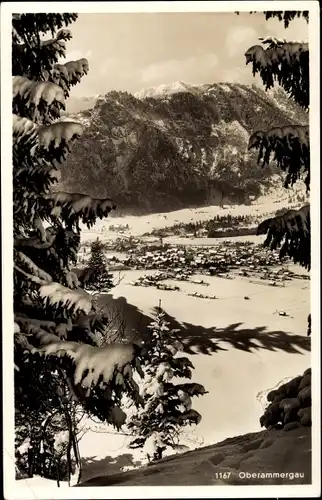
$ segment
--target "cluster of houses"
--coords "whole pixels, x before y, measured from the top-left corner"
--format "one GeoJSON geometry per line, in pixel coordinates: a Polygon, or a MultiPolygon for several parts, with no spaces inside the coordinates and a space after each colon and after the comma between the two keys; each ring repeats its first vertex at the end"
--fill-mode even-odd
{"type": "Polygon", "coordinates": [[[192,270],[182,270],[180,267],[171,271],[166,271],[164,272],[158,271],[152,275],[144,275],[140,277],[136,280],[130,283],[134,286],[154,286],[159,289],[171,290],[176,291],[180,290],[179,287],[162,283],[163,281],[168,280],[186,281],[190,283],[207,286],[210,284],[203,280],[191,279],[193,272],[192,270]]]}
{"type": "MultiPolygon", "coordinates": [[[[153,287],[157,288],[159,290],[176,291],[180,291],[180,288],[178,286],[169,284],[167,283],[163,283],[164,280],[175,280],[186,281],[197,284],[210,285],[202,280],[193,280],[189,279],[189,275],[186,273],[181,273],[179,269],[175,272],[170,272],[166,273],[158,272],[152,275],[144,275],[140,277],[136,280],[129,283],[134,286],[153,287]]],[[[218,298],[214,295],[208,295],[197,292],[188,293],[189,296],[205,299],[215,299],[218,298]]]]}
{"type": "Polygon", "coordinates": [[[108,231],[123,233],[130,230],[130,228],[128,224],[117,224],[108,226],[108,231]]]}
{"type": "MultiPolygon", "coordinates": [[[[141,244],[130,248],[120,254],[106,249],[107,265],[110,270],[134,270],[157,271],[152,275],[145,275],[132,282],[132,286],[152,286],[162,290],[170,290],[177,291],[180,287],[164,283],[169,280],[185,281],[205,286],[210,285],[204,279],[196,279],[195,275],[199,274],[222,277],[233,279],[236,275],[264,280],[266,285],[277,286],[285,286],[285,282],[296,277],[293,272],[286,267],[287,259],[280,260],[278,251],[271,251],[263,246],[247,241],[225,241],[209,246],[159,245],[150,246],[141,244]]],[[[81,252],[79,263],[85,265],[90,249],[81,252]]],[[[206,295],[199,298],[215,298],[206,295]]]]}
{"type": "Polygon", "coordinates": [[[155,287],[160,290],[175,291],[180,291],[180,290],[179,286],[162,283],[163,280],[169,279],[168,275],[164,273],[160,273],[159,275],[158,273],[154,275],[145,275],[140,277],[136,280],[131,282],[131,285],[136,286],[141,286],[148,287],[152,286],[155,287]]]}
{"type": "Polygon", "coordinates": [[[152,250],[146,250],[143,254],[134,250],[129,251],[127,256],[123,261],[126,266],[131,269],[157,270],[164,271],[175,271],[179,277],[183,273],[189,275],[198,273],[212,275],[223,276],[232,271],[247,276],[251,274],[258,274],[258,271],[262,271],[265,276],[270,276],[270,271],[269,267],[280,265],[280,261],[278,252],[272,252],[261,246],[256,245],[250,242],[226,242],[213,246],[194,247],[174,246],[152,250]]]}

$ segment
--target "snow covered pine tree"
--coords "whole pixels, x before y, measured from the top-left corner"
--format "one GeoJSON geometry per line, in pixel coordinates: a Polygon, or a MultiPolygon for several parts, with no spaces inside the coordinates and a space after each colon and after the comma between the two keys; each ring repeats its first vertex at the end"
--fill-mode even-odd
{"type": "Polygon", "coordinates": [[[84,274],[84,286],[87,290],[92,291],[104,292],[110,290],[114,286],[113,279],[113,275],[107,271],[107,260],[104,253],[104,246],[102,242],[98,238],[91,243],[91,252],[88,264],[86,267],[84,274]]]}
{"type": "MultiPolygon", "coordinates": [[[[292,99],[307,111],[309,110],[309,47],[307,43],[281,41],[274,38],[261,39],[263,44],[266,48],[260,45],[252,46],[245,54],[247,64],[252,62],[253,76],[258,72],[267,90],[274,87],[275,82],[282,86],[292,99]]],[[[310,188],[310,151],[309,126],[293,125],[254,133],[249,140],[249,149],[259,149],[258,163],[264,167],[273,159],[286,174],[285,188],[303,178],[308,192],[310,188]]],[[[311,238],[310,215],[310,206],[307,205],[298,210],[290,210],[282,215],[263,221],[258,227],[257,234],[267,234],[265,245],[273,249],[280,247],[280,257],[287,256],[310,271],[311,263],[310,246],[311,238]]],[[[273,11],[263,13],[267,19],[275,17],[284,22],[285,29],[297,17],[303,17],[308,23],[309,17],[308,11],[273,11]]],[[[306,417],[311,414],[310,410],[311,402],[311,372],[308,368],[306,376],[306,396],[305,405],[306,417]]],[[[269,423],[267,416],[273,410],[274,404],[279,408],[283,408],[283,401],[275,402],[270,399],[270,403],[261,419],[261,425],[268,427],[269,423]]],[[[287,411],[281,421],[278,416],[276,424],[283,426],[289,423],[287,411]]],[[[290,382],[290,386],[295,386],[302,377],[297,377],[290,382]]],[[[311,314],[308,318],[308,336],[311,332],[311,314]]],[[[311,425],[310,415],[302,425],[311,425]]],[[[302,408],[298,412],[298,420],[302,422],[302,408]]],[[[287,391],[288,398],[293,396],[287,391]]]]}
{"type": "MultiPolygon", "coordinates": [[[[259,73],[267,91],[277,83],[284,88],[291,98],[308,112],[309,106],[309,48],[307,43],[279,41],[273,38],[268,38],[261,41],[266,48],[260,45],[252,46],[245,54],[247,64],[252,63],[253,75],[259,73]]],[[[264,167],[272,161],[276,161],[278,166],[286,173],[285,188],[304,178],[308,192],[310,188],[310,159],[309,126],[294,125],[287,127],[276,128],[266,131],[258,131],[249,138],[249,149],[259,149],[258,163],[264,167]]],[[[281,257],[287,255],[305,268],[310,269],[310,210],[308,204],[297,211],[291,210],[280,216],[263,221],[258,228],[258,234],[268,234],[265,244],[273,249],[281,246],[280,253],[281,257]]],[[[286,29],[294,18],[302,16],[308,21],[308,11],[298,12],[292,11],[280,12],[265,12],[266,18],[276,17],[284,23],[286,29]]]]}
{"type": "Polygon", "coordinates": [[[50,478],[55,467],[57,479],[66,473],[59,470],[58,456],[53,451],[53,440],[55,432],[67,431],[66,461],[68,480],[72,471],[72,452],[79,468],[80,462],[75,427],[77,420],[72,418],[72,408],[81,404],[84,410],[119,428],[124,423],[126,416],[120,407],[120,399],[124,392],[139,401],[138,388],[132,378],[132,365],[136,366],[135,346],[131,344],[113,344],[102,347],[95,345],[95,332],[105,331],[106,317],[98,315],[90,295],[80,288],[77,278],[70,270],[75,265],[80,239],[80,221],[90,227],[97,218],[106,217],[113,208],[113,202],[108,199],[94,199],[85,195],[53,191],[61,163],[66,157],[72,145],[82,134],[82,126],[78,123],[58,120],[71,87],[79,82],[89,69],[88,61],[84,59],[58,64],[59,57],[65,57],[65,42],[71,38],[71,32],[65,27],[77,19],[77,14],[15,14],[12,20],[13,118],[14,306],[15,412],[16,434],[16,458],[20,467],[25,462],[25,474],[37,473],[50,478]],[[54,419],[59,420],[60,426],[54,426],[54,419]]]}
{"type": "Polygon", "coordinates": [[[162,458],[164,451],[169,447],[174,449],[178,447],[180,439],[180,428],[189,424],[198,424],[202,416],[196,411],[192,409],[191,397],[205,394],[206,390],[201,384],[193,383],[175,383],[170,380],[174,378],[182,378],[191,379],[193,366],[190,360],[185,357],[176,357],[177,352],[183,348],[176,336],[177,330],[171,330],[160,307],[156,319],[149,326],[152,332],[151,340],[146,344],[147,355],[145,361],[141,358],[142,363],[144,363],[144,378],[141,387],[141,395],[144,401],[144,407],[136,411],[127,427],[137,436],[129,446],[133,448],[142,448],[149,461],[154,461],[162,458]]]}

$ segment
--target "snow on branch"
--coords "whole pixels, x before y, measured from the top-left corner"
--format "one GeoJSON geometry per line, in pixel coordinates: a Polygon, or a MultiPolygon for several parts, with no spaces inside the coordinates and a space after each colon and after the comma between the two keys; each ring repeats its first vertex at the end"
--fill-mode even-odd
{"type": "Polygon", "coordinates": [[[17,238],[14,242],[15,248],[31,247],[35,248],[39,250],[46,249],[50,248],[54,243],[57,236],[57,231],[54,227],[46,228],[46,238],[44,242],[38,235],[32,236],[28,238],[17,238]]]}
{"type": "Polygon", "coordinates": [[[307,110],[309,106],[309,48],[308,43],[292,42],[280,43],[276,43],[272,40],[266,49],[260,45],[256,45],[249,48],[245,54],[247,64],[252,63],[253,75],[259,74],[266,88],[269,89],[273,87],[275,82],[282,86],[287,93],[300,105],[307,110]]]}
{"type": "Polygon", "coordinates": [[[61,122],[57,122],[45,127],[41,127],[38,134],[39,140],[39,145],[47,150],[51,144],[56,148],[60,146],[63,140],[67,145],[67,143],[80,137],[83,132],[83,128],[80,123],[74,122],[63,121],[61,122]]]}
{"type": "MultiPolygon", "coordinates": [[[[51,332],[49,332],[44,329],[37,324],[31,319],[27,318],[17,318],[18,323],[20,326],[22,331],[29,336],[30,341],[30,336],[34,336],[40,346],[49,345],[54,342],[59,342],[60,338],[56,335],[51,332]]],[[[33,353],[34,347],[28,340],[28,349],[33,353]]]]}
{"type": "Polygon", "coordinates": [[[132,362],[134,355],[134,346],[131,344],[112,344],[102,347],[95,347],[85,344],[81,344],[76,342],[60,341],[48,345],[33,351],[46,356],[66,356],[70,358],[74,361],[76,367],[74,375],[74,381],[76,385],[80,384],[85,388],[89,389],[101,382],[105,384],[109,384],[116,371],[120,375],[126,365],[132,362]]]}
{"type": "Polygon", "coordinates": [[[190,396],[197,396],[206,394],[210,391],[205,390],[204,386],[198,383],[185,383],[183,384],[177,384],[176,387],[177,389],[182,390],[182,391],[190,396]]]}
{"type": "MultiPolygon", "coordinates": [[[[22,350],[30,351],[34,348],[33,347],[30,343],[28,339],[26,334],[23,332],[19,331],[19,332],[14,334],[14,337],[15,345],[19,345],[24,349],[22,350]]],[[[17,366],[17,368],[19,372],[19,368],[17,366]]]]}
{"type": "Polygon", "coordinates": [[[13,114],[12,118],[12,122],[13,136],[16,143],[19,143],[22,139],[30,141],[36,137],[37,135],[38,126],[30,119],[13,114]]]}
{"type": "Polygon", "coordinates": [[[42,319],[30,318],[24,315],[17,313],[19,314],[15,314],[15,320],[17,324],[25,323],[27,321],[43,329],[49,330],[51,333],[55,331],[56,325],[57,324],[53,321],[46,320],[42,319]]]}
{"type": "Polygon", "coordinates": [[[264,245],[269,247],[273,250],[280,247],[280,257],[289,256],[296,263],[301,265],[309,270],[310,268],[310,206],[307,205],[296,211],[291,210],[280,216],[268,219],[264,221],[258,226],[257,233],[258,235],[267,233],[267,237],[265,241],[264,245]]]}
{"type": "Polygon", "coordinates": [[[83,58],[76,61],[70,61],[64,64],[55,64],[53,68],[48,72],[47,79],[57,84],[63,89],[65,97],[66,99],[69,95],[69,91],[71,86],[76,84],[80,81],[82,77],[88,73],[89,69],[89,64],[87,59],[83,58]]]}
{"type": "Polygon", "coordinates": [[[83,223],[87,224],[89,227],[95,223],[96,218],[102,218],[107,217],[110,211],[115,208],[114,202],[110,199],[99,199],[91,198],[90,196],[77,193],[55,192],[44,195],[44,199],[49,201],[52,211],[55,211],[57,207],[61,207],[61,215],[64,220],[76,221],[77,219],[81,218],[83,223]]]}
{"type": "Polygon", "coordinates": [[[287,42],[269,38],[264,40],[262,43],[270,44],[265,50],[261,45],[256,45],[249,48],[245,54],[247,64],[251,62],[255,65],[256,70],[265,67],[270,66],[272,70],[277,68],[278,64],[288,63],[289,64],[301,61],[301,58],[308,56],[309,47],[307,42],[287,42]]]}
{"type": "Polygon", "coordinates": [[[47,233],[45,228],[43,224],[43,221],[39,218],[41,217],[34,217],[33,220],[33,225],[36,232],[38,232],[40,239],[43,243],[47,241],[47,233]]]}
{"type": "Polygon", "coordinates": [[[61,306],[71,310],[75,313],[79,311],[83,311],[87,314],[89,313],[92,307],[92,303],[91,296],[81,289],[77,290],[72,290],[60,284],[61,283],[52,282],[51,283],[42,285],[39,291],[40,296],[46,304],[50,304],[52,306],[57,307],[61,306]]]}
{"type": "Polygon", "coordinates": [[[29,271],[33,273],[33,275],[40,279],[45,281],[46,282],[52,282],[52,277],[46,272],[40,268],[26,255],[23,252],[19,251],[16,253],[17,259],[20,263],[20,265],[25,265],[28,269],[29,271]]]}
{"type": "Polygon", "coordinates": [[[29,273],[28,273],[15,264],[14,267],[15,270],[22,274],[28,279],[33,282],[39,285],[43,285],[47,284],[47,280],[42,279],[37,276],[32,275],[29,273]]]}
{"type": "Polygon", "coordinates": [[[291,40],[293,41],[282,39],[277,39],[277,38],[273,36],[269,36],[267,37],[261,37],[257,38],[261,41],[262,44],[267,45],[268,45],[268,48],[276,48],[277,46],[281,46],[287,44],[287,43],[292,44],[303,44],[307,42],[291,40]]]}
{"type": "Polygon", "coordinates": [[[275,127],[265,132],[259,131],[255,133],[249,138],[248,149],[257,149],[259,152],[258,159],[258,163],[264,166],[269,164],[271,158],[277,161],[277,166],[286,172],[285,187],[293,184],[302,177],[303,173],[306,175],[304,180],[308,190],[310,185],[310,149],[309,126],[294,125],[285,127],[275,127]]]}
{"type": "Polygon", "coordinates": [[[75,140],[79,138],[83,131],[82,127],[79,123],[63,121],[48,125],[38,126],[28,118],[22,118],[13,114],[13,152],[14,182],[15,210],[17,213],[23,208],[25,213],[33,212],[32,205],[36,201],[35,210],[39,209],[38,203],[39,195],[52,189],[53,184],[58,180],[60,175],[59,164],[66,159],[71,147],[75,140]],[[27,198],[24,194],[27,188],[30,195],[27,198]],[[38,183],[41,177],[43,184],[38,183]]]}
{"type": "Polygon", "coordinates": [[[32,40],[33,41],[24,40],[25,43],[17,43],[13,45],[12,72],[15,75],[21,75],[33,79],[36,75],[39,80],[47,80],[51,69],[54,63],[57,63],[59,57],[65,57],[66,47],[65,41],[70,40],[72,37],[70,30],[66,29],[61,29],[54,38],[42,40],[38,37],[32,40]]]}
{"type": "Polygon", "coordinates": [[[65,99],[63,89],[58,85],[52,82],[42,82],[31,80],[22,76],[13,76],[13,112],[19,114],[28,113],[27,117],[32,119],[32,120],[40,118],[42,114],[48,115],[51,111],[51,106],[55,110],[54,117],[60,116],[59,115],[56,110],[65,109],[65,99]],[[40,108],[42,108],[41,113],[40,108]]]}
{"type": "Polygon", "coordinates": [[[88,73],[89,68],[89,64],[87,60],[88,59],[83,58],[82,59],[75,61],[70,61],[64,64],[65,67],[67,71],[68,78],[68,82],[73,85],[74,84],[78,83],[83,75],[88,73]]]}
{"type": "Polygon", "coordinates": [[[71,31],[68,29],[60,29],[56,35],[57,36],[47,40],[41,41],[41,46],[42,48],[46,48],[50,47],[56,51],[63,50],[62,56],[63,55],[65,54],[65,43],[63,42],[70,40],[72,37],[71,31]]]}

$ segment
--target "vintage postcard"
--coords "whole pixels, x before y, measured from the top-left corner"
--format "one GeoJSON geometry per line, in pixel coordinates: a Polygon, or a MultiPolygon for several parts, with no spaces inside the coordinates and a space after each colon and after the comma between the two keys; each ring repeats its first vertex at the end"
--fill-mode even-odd
{"type": "Polygon", "coordinates": [[[320,497],[320,431],[320,101],[319,3],[315,1],[205,1],[125,2],[2,2],[1,31],[2,248],[4,497],[8,500],[78,498],[203,498],[320,497]]]}

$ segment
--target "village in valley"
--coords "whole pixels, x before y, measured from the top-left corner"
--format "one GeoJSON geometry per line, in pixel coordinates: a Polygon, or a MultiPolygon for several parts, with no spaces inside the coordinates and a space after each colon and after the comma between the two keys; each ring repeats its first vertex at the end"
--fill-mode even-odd
{"type": "MultiPolygon", "coordinates": [[[[202,286],[206,289],[212,276],[232,280],[237,278],[272,287],[285,287],[291,280],[309,280],[309,274],[296,266],[285,256],[281,261],[278,249],[272,251],[265,247],[263,237],[256,235],[257,226],[263,215],[245,215],[236,216],[228,214],[218,215],[207,221],[181,223],[177,221],[174,225],[153,229],[149,232],[133,235],[125,216],[124,223],[114,224],[112,218],[87,233],[78,253],[78,268],[82,269],[86,266],[91,255],[91,245],[95,238],[101,241],[108,269],[119,275],[125,273],[128,280],[131,275],[131,271],[135,271],[135,277],[140,270],[141,275],[130,282],[131,286],[154,287],[159,290],[182,291],[181,283],[186,282],[202,286]],[[214,231],[217,237],[213,237],[214,231]]],[[[219,296],[188,290],[188,294],[195,297],[216,300],[219,296]]],[[[280,208],[275,214],[284,213],[280,208]]],[[[152,225],[156,217],[151,218],[152,225]]]]}

